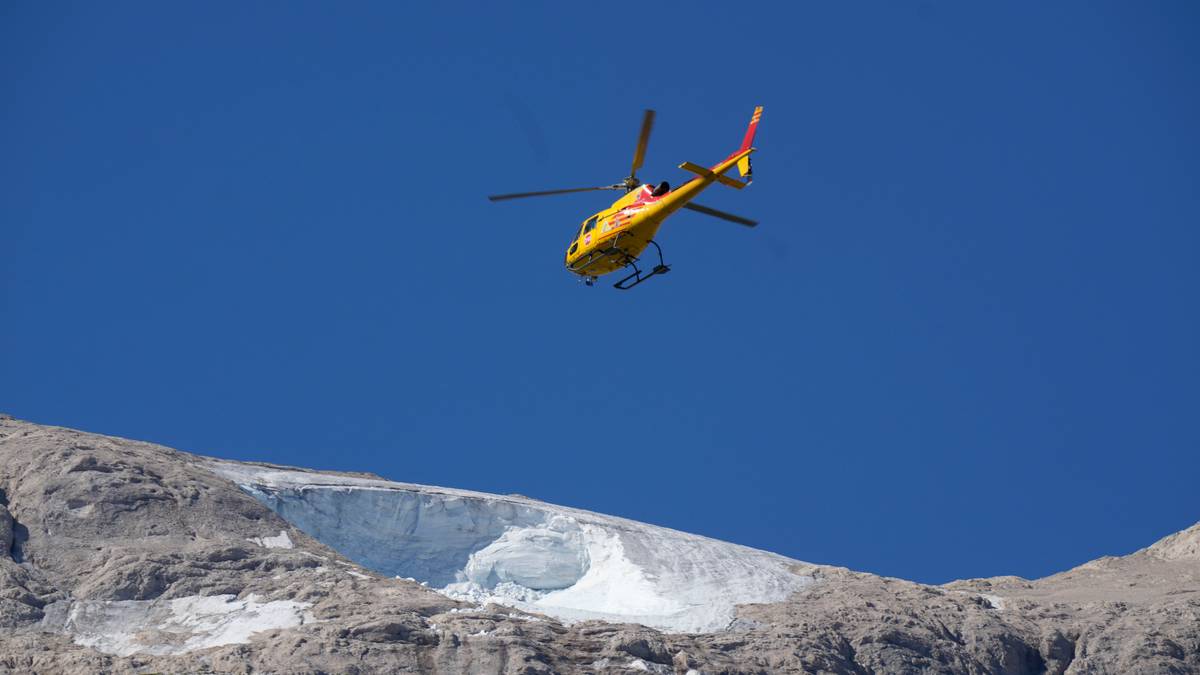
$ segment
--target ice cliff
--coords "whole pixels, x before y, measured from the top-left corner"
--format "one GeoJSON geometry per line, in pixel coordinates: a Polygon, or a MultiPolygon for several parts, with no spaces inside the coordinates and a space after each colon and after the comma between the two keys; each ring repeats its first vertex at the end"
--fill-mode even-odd
{"type": "Polygon", "coordinates": [[[793,570],[802,563],[775,554],[637,522],[544,503],[534,499],[215,460],[209,466],[216,473],[231,480],[301,530],[358,563],[380,573],[420,581],[452,597],[477,602],[491,601],[568,620],[598,619],[639,623],[668,631],[701,632],[725,628],[733,621],[735,604],[781,602],[813,580],[793,570]]]}

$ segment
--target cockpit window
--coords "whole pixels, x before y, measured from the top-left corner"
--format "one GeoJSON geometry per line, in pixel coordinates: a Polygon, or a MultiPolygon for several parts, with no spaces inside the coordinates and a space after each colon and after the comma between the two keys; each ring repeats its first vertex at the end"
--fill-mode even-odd
{"type": "Polygon", "coordinates": [[[582,233],[586,234],[592,230],[597,225],[598,216],[594,216],[585,221],[583,226],[582,233]]]}

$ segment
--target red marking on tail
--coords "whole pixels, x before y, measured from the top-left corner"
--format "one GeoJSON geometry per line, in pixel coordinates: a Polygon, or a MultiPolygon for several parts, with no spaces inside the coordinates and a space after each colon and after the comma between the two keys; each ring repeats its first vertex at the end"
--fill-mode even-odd
{"type": "Polygon", "coordinates": [[[763,107],[758,105],[755,109],[749,124],[739,151],[745,150],[751,147],[753,142],[758,124],[762,114],[763,107]]]}

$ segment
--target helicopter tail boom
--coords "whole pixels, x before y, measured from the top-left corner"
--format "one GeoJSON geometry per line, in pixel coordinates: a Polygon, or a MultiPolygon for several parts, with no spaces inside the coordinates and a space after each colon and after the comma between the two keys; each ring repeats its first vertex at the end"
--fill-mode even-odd
{"type": "MultiPolygon", "coordinates": [[[[678,167],[696,174],[701,177],[711,179],[733,188],[738,189],[744,188],[745,184],[715,171],[695,164],[690,162],[684,162],[678,167]]],[[[722,164],[728,164],[728,160],[722,164]]],[[[732,166],[726,166],[726,170],[732,166]]]]}
{"type": "Polygon", "coordinates": [[[749,171],[749,157],[756,149],[752,147],[739,150],[710,168],[706,168],[691,162],[685,162],[679,165],[679,168],[689,171],[704,179],[717,182],[737,189],[741,189],[751,182],[749,171]],[[740,171],[742,166],[748,167],[741,174],[747,179],[743,182],[736,180],[725,175],[725,173],[738,165],[740,171]]]}

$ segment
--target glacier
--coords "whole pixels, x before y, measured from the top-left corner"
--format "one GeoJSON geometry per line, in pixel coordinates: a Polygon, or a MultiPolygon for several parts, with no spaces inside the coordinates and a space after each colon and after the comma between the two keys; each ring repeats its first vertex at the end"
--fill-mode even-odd
{"type": "Polygon", "coordinates": [[[419,581],[453,598],[479,603],[493,602],[570,622],[593,619],[637,623],[672,632],[708,632],[728,628],[735,619],[737,604],[781,602],[814,580],[802,571],[807,563],[764,551],[639,522],[551,504],[516,495],[499,495],[341,474],[211,459],[207,467],[241,487],[298,529],[364,567],[381,574],[419,581]]]}

